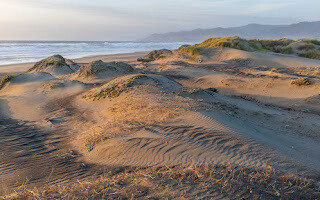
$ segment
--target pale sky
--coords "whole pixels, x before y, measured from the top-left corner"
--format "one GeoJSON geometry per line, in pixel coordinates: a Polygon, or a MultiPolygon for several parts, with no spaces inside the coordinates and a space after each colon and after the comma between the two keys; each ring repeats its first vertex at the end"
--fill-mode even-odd
{"type": "Polygon", "coordinates": [[[142,38],[150,34],[184,30],[190,30],[198,28],[206,28],[240,26],[251,23],[270,24],[288,24],[303,21],[320,21],[320,0],[0,0],[0,40],[118,40],[134,40],[142,38]]]}

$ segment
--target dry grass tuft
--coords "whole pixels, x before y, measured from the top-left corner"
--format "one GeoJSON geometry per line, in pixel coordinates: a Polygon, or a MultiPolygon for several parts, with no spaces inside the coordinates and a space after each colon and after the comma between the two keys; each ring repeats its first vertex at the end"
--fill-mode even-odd
{"type": "Polygon", "coordinates": [[[299,78],[297,79],[292,81],[291,83],[292,85],[301,86],[308,86],[312,84],[312,81],[308,78],[299,78]]]}
{"type": "Polygon", "coordinates": [[[110,169],[107,173],[99,178],[67,184],[46,185],[40,188],[29,189],[25,186],[18,189],[13,193],[2,196],[1,199],[178,199],[194,199],[195,197],[203,199],[304,199],[315,199],[319,198],[319,185],[317,185],[317,179],[307,178],[300,178],[293,174],[287,174],[274,170],[270,164],[266,170],[261,170],[232,166],[194,165],[189,167],[177,166],[168,167],[124,168],[110,169]]]}
{"type": "Polygon", "coordinates": [[[155,60],[159,59],[164,58],[173,54],[174,53],[170,50],[166,49],[161,49],[159,50],[155,50],[150,52],[145,56],[142,58],[147,59],[155,60]]]}
{"type": "Polygon", "coordinates": [[[83,98],[86,98],[95,100],[99,100],[102,98],[107,98],[105,97],[113,98],[118,97],[122,92],[126,91],[133,86],[134,81],[138,79],[146,78],[148,76],[141,74],[137,74],[139,75],[135,75],[125,80],[109,84],[106,84],[99,92],[83,96],[83,98]]]}
{"type": "Polygon", "coordinates": [[[0,89],[7,83],[11,81],[14,76],[15,75],[5,75],[1,80],[0,85],[0,89]]]}

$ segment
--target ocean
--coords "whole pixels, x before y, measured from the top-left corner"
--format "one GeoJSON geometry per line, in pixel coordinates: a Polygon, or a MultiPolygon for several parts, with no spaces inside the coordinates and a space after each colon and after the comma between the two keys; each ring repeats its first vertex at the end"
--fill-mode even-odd
{"type": "Polygon", "coordinates": [[[0,41],[0,65],[14,64],[39,61],[40,60],[55,54],[59,54],[67,58],[72,59],[96,55],[118,54],[121,53],[130,53],[142,51],[147,51],[166,48],[173,50],[186,43],[180,43],[176,42],[172,43],[144,42],[122,42],[94,41],[0,41]]]}

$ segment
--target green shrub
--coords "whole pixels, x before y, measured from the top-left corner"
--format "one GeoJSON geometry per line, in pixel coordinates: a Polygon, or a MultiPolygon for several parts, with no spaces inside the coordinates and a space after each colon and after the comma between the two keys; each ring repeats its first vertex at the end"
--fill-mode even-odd
{"type": "Polygon", "coordinates": [[[176,52],[182,53],[186,53],[192,55],[202,55],[203,52],[205,52],[204,49],[217,47],[221,48],[226,47],[238,49],[248,51],[271,52],[286,54],[294,54],[294,50],[289,45],[295,42],[301,41],[305,41],[307,44],[297,47],[301,50],[307,50],[308,52],[298,55],[300,56],[315,59],[320,59],[319,53],[314,45],[320,44],[320,41],[313,39],[309,39],[293,40],[284,38],[277,40],[269,40],[251,39],[247,40],[234,36],[235,37],[214,38],[210,38],[206,40],[199,44],[191,45],[186,46],[186,45],[180,47],[176,52]]]}
{"type": "Polygon", "coordinates": [[[277,49],[278,53],[285,54],[293,54],[294,52],[292,48],[293,47],[283,47],[285,48],[281,48],[277,49]]]}
{"type": "Polygon", "coordinates": [[[312,44],[308,44],[310,43],[298,46],[297,50],[298,49],[299,50],[307,51],[316,49],[314,48],[316,47],[312,44]]]}
{"type": "Polygon", "coordinates": [[[192,45],[186,46],[185,45],[179,48],[178,51],[180,53],[186,53],[192,55],[201,55],[202,53],[202,49],[209,48],[213,48],[217,47],[220,48],[227,47],[234,48],[242,50],[247,50],[243,45],[242,43],[244,43],[247,41],[236,36],[233,37],[215,38],[210,38],[199,44],[192,45]]]}
{"type": "Polygon", "coordinates": [[[316,45],[320,45],[320,41],[319,41],[316,39],[304,39],[301,41],[307,42],[305,43],[311,44],[309,43],[316,45]]]}
{"type": "Polygon", "coordinates": [[[309,52],[299,54],[299,56],[308,58],[313,59],[315,59],[320,60],[320,52],[316,50],[311,50],[313,51],[307,51],[309,52]]]}
{"type": "Polygon", "coordinates": [[[287,46],[292,43],[296,41],[293,40],[284,38],[283,39],[275,40],[255,40],[261,43],[259,44],[261,44],[263,48],[271,50],[273,49],[273,50],[279,47],[283,47],[287,46]]]}
{"type": "Polygon", "coordinates": [[[249,46],[255,50],[259,50],[262,48],[258,46],[256,41],[252,40],[248,40],[249,44],[249,46]]]}
{"type": "Polygon", "coordinates": [[[180,53],[186,53],[194,56],[197,55],[201,55],[201,49],[197,47],[191,46],[186,46],[188,47],[184,47],[179,50],[180,53]]]}

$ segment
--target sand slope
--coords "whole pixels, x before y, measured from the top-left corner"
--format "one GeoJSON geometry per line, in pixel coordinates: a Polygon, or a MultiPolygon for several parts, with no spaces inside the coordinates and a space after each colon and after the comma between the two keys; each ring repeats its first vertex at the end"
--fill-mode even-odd
{"type": "Polygon", "coordinates": [[[320,123],[318,100],[320,75],[315,72],[320,61],[288,56],[246,52],[226,48],[210,54],[201,62],[175,53],[150,63],[139,63],[134,69],[125,64],[125,70],[118,70],[122,73],[97,73],[101,77],[94,77],[94,83],[84,83],[89,81],[79,75],[81,70],[71,75],[55,76],[46,72],[15,75],[0,91],[0,149],[3,153],[0,158],[1,181],[7,184],[9,189],[13,189],[28,178],[31,184],[43,184],[49,182],[71,182],[75,179],[83,179],[101,172],[106,167],[158,167],[179,165],[186,167],[196,164],[202,165],[236,166],[264,170],[270,169],[288,173],[295,173],[302,177],[318,177],[320,173],[320,137],[319,133],[320,123]],[[291,82],[300,78],[309,78],[311,85],[296,85],[291,82]],[[78,80],[74,81],[76,75],[78,80]]]}

